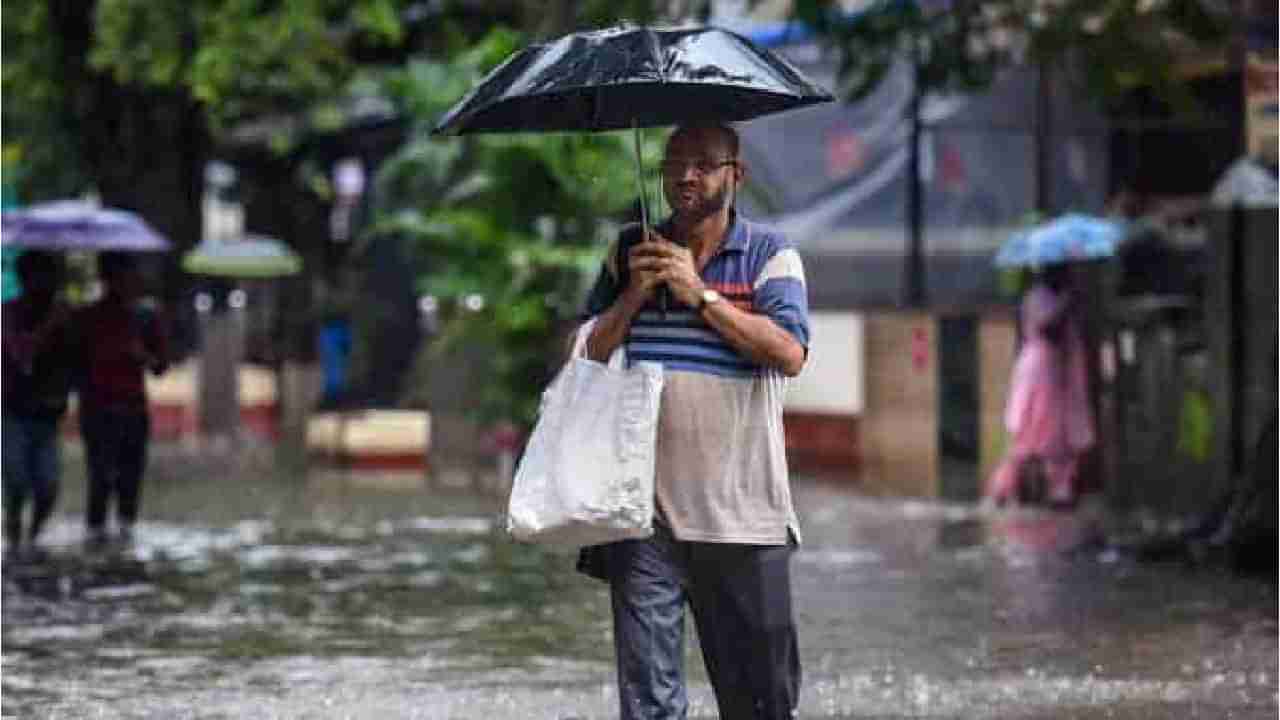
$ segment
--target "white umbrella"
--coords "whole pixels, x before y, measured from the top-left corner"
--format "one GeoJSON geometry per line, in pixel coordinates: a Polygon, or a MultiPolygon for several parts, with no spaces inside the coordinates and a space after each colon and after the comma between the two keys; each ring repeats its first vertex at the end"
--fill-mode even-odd
{"type": "Polygon", "coordinates": [[[194,274],[247,279],[264,279],[298,274],[302,267],[302,260],[296,253],[279,240],[261,235],[247,235],[234,240],[204,241],[183,257],[182,266],[186,271],[194,274]]]}
{"type": "Polygon", "coordinates": [[[1242,157],[1234,162],[1223,174],[1213,188],[1211,199],[1214,206],[1229,207],[1237,204],[1247,208],[1276,208],[1280,197],[1280,184],[1275,173],[1268,170],[1255,160],[1249,157],[1242,157]]]}

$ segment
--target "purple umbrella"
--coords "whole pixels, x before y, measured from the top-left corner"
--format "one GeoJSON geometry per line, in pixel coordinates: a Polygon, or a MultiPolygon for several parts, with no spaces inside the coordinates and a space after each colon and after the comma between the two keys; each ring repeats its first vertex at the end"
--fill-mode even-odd
{"type": "Polygon", "coordinates": [[[59,201],[2,212],[0,216],[0,242],[3,246],[50,250],[129,251],[164,251],[170,249],[170,243],[139,216],[127,211],[99,207],[83,201],[59,201]]]}

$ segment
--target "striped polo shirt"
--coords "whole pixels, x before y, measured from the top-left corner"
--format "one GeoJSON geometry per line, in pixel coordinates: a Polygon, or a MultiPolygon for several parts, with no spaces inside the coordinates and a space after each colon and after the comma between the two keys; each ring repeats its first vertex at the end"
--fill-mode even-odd
{"type": "MultiPolygon", "coordinates": [[[[657,436],[656,489],[659,518],[679,540],[757,544],[785,544],[790,532],[798,541],[799,532],[791,500],[782,422],[786,378],[779,370],[759,365],[736,350],[705,322],[699,313],[673,299],[665,314],[652,301],[635,316],[624,340],[628,364],[643,360],[662,364],[665,374],[657,436]]],[[[807,349],[809,342],[807,294],[800,256],[778,231],[735,215],[720,248],[701,271],[702,281],[739,309],[766,316],[797,339],[807,349]]],[[[587,301],[587,316],[596,316],[611,307],[627,284],[625,256],[642,235],[637,225],[622,230],[587,301]]],[[[658,231],[669,238],[670,223],[658,226],[658,231]]]]}

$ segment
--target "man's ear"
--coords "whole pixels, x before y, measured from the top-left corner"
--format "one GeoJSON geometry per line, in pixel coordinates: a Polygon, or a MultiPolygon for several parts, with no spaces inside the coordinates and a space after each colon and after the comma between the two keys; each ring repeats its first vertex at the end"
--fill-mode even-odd
{"type": "Polygon", "coordinates": [[[737,160],[734,165],[733,169],[735,184],[740,187],[744,181],[746,176],[747,170],[745,163],[741,160],[737,160]]]}

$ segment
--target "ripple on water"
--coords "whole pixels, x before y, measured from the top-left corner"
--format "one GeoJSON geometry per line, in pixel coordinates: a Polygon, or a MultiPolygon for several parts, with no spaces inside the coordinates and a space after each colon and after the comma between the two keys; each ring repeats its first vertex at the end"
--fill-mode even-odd
{"type": "Polygon", "coordinates": [[[81,596],[85,600],[94,602],[109,601],[120,601],[153,596],[156,592],[156,587],[149,583],[133,583],[123,585],[94,587],[84,590],[81,596]]]}
{"type": "Polygon", "coordinates": [[[450,555],[450,559],[457,562],[470,565],[475,565],[480,563],[487,559],[491,553],[489,547],[483,544],[475,543],[461,548],[455,551],[450,555]]]}
{"type": "Polygon", "coordinates": [[[55,647],[60,644],[79,644],[100,641],[105,632],[105,625],[90,623],[88,624],[59,624],[5,627],[4,642],[9,648],[20,647],[35,648],[46,647],[55,647]]]}
{"type": "Polygon", "coordinates": [[[257,570],[283,565],[294,564],[308,566],[331,566],[350,561],[358,555],[355,549],[345,546],[281,545],[261,545],[244,549],[239,555],[240,563],[246,567],[257,570]]]}
{"type": "Polygon", "coordinates": [[[1015,707],[1019,716],[1068,717],[1082,709],[1182,705],[1195,702],[1205,707],[1232,703],[1219,688],[1227,681],[1213,677],[1197,681],[1099,677],[1094,675],[1074,676],[1055,676],[1043,673],[1010,674],[976,679],[934,677],[921,674],[901,678],[873,673],[860,673],[815,679],[807,684],[807,691],[826,716],[949,717],[982,718],[1010,717],[1015,707]]]}
{"type": "Polygon", "coordinates": [[[414,518],[404,523],[404,528],[409,530],[423,532],[469,534],[487,534],[494,529],[494,521],[489,517],[455,517],[445,516],[443,517],[422,517],[414,518]]]}
{"type": "Polygon", "coordinates": [[[431,565],[433,561],[433,556],[429,551],[402,551],[386,553],[379,552],[371,555],[364,555],[357,560],[357,567],[363,572],[383,572],[395,570],[405,570],[425,567],[431,565]]]}
{"type": "Polygon", "coordinates": [[[443,572],[439,571],[424,571],[409,576],[404,580],[408,585],[415,588],[435,588],[441,586],[445,580],[445,576],[443,572]]]}
{"type": "MultiPolygon", "coordinates": [[[[123,717],[449,717],[458,720],[613,716],[616,706],[607,588],[575,575],[572,558],[506,542],[489,518],[424,495],[407,508],[398,494],[396,511],[359,525],[335,509],[323,523],[304,505],[296,516],[242,520],[225,530],[149,522],[140,526],[135,552],[126,558],[85,559],[79,545],[79,517],[60,520],[50,537],[71,539],[52,571],[88,594],[42,595],[23,587],[4,590],[4,709],[21,717],[91,717],[106,710],[123,717]]],[[[1275,717],[1277,677],[1274,586],[1255,586],[1186,570],[1101,566],[1087,558],[1066,559],[987,533],[969,514],[935,505],[849,499],[814,504],[819,512],[801,515],[807,538],[793,565],[805,674],[803,717],[1066,718],[1086,719],[1191,717],[1275,717]]],[[[714,705],[691,643],[692,716],[714,717],[714,705]]]]}
{"type": "Polygon", "coordinates": [[[836,567],[862,565],[873,565],[881,563],[883,559],[880,554],[870,550],[848,549],[844,550],[825,548],[818,549],[800,549],[795,556],[795,562],[803,564],[830,567],[836,567]]]}
{"type": "Polygon", "coordinates": [[[252,582],[243,582],[239,584],[239,592],[242,596],[251,597],[271,596],[278,595],[285,592],[285,588],[275,584],[252,582]]]}

